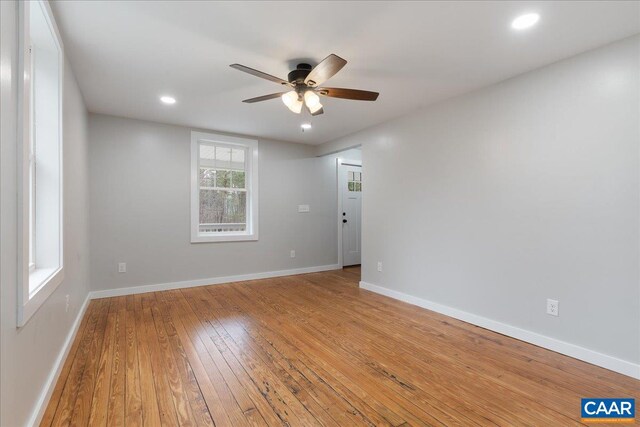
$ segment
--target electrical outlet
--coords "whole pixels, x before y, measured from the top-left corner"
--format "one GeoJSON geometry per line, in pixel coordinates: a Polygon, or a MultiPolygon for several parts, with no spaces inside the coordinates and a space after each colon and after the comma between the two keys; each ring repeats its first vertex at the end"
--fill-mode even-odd
{"type": "Polygon", "coordinates": [[[118,272],[121,273],[126,273],[127,269],[126,263],[125,262],[122,262],[118,263],[118,272]]]}
{"type": "Polygon", "coordinates": [[[310,206],[308,205],[298,205],[298,212],[301,213],[306,213],[310,212],[310,206]]]}
{"type": "Polygon", "coordinates": [[[70,307],[70,295],[67,294],[65,297],[65,312],[68,312],[70,307]]]}
{"type": "Polygon", "coordinates": [[[551,299],[547,299],[547,306],[546,310],[547,314],[554,316],[558,316],[559,314],[559,301],[551,299]]]}
{"type": "Polygon", "coordinates": [[[291,258],[295,258],[296,257],[296,253],[295,250],[291,250],[290,252],[290,256],[291,258]]]}
{"type": "Polygon", "coordinates": [[[378,272],[382,272],[383,267],[382,262],[378,261],[377,266],[377,270],[378,272]]]}

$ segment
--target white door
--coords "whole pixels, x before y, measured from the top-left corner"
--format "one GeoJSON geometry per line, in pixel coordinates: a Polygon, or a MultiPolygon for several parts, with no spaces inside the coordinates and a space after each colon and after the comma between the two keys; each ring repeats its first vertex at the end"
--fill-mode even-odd
{"type": "Polygon", "coordinates": [[[362,202],[361,198],[362,190],[362,170],[361,166],[346,164],[340,164],[340,183],[342,203],[342,210],[341,214],[343,266],[358,265],[361,263],[361,210],[362,202]]]}

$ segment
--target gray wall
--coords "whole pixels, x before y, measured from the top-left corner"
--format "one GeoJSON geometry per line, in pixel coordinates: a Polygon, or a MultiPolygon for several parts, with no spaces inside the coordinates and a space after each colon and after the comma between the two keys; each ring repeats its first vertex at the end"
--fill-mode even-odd
{"type": "Polygon", "coordinates": [[[326,232],[335,228],[335,189],[330,186],[335,179],[335,165],[332,170],[326,160],[314,157],[314,148],[310,146],[266,140],[259,140],[259,180],[260,234],[258,242],[190,243],[190,128],[91,114],[89,121],[91,148],[91,281],[93,289],[99,290],[255,273],[336,264],[337,260],[336,233],[326,232]],[[311,213],[297,213],[297,204],[310,204],[311,213]],[[117,262],[127,262],[127,273],[117,273],[117,262]],[[290,249],[296,249],[296,258],[290,258],[290,249]]]}
{"type": "Polygon", "coordinates": [[[362,144],[365,182],[363,197],[363,281],[476,314],[636,363],[640,362],[639,199],[640,37],[634,37],[566,60],[353,135],[320,148],[319,153],[362,144]],[[553,317],[545,313],[547,297],[560,300],[560,317],[553,317]],[[383,272],[377,272],[376,262],[383,261],[383,272]]]}
{"type": "Polygon", "coordinates": [[[0,401],[0,425],[9,427],[26,425],[61,349],[81,306],[88,294],[89,280],[88,179],[87,113],[79,90],[68,62],[65,65],[64,94],[64,240],[65,280],[20,330],[16,328],[17,281],[16,276],[16,190],[16,138],[15,133],[17,82],[16,6],[14,2],[2,1],[0,5],[1,27],[1,100],[0,209],[0,233],[2,237],[0,249],[0,294],[1,340],[0,373],[1,380],[0,401]],[[70,310],[65,313],[65,297],[68,293],[70,297],[70,310]]]}

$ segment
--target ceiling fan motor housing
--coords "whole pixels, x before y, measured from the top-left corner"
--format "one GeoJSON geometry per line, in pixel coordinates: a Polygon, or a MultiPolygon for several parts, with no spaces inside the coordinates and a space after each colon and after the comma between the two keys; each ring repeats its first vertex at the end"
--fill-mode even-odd
{"type": "Polygon", "coordinates": [[[311,71],[313,67],[309,64],[304,63],[300,63],[295,70],[291,71],[288,75],[288,82],[295,84],[304,84],[304,81],[311,71]]]}

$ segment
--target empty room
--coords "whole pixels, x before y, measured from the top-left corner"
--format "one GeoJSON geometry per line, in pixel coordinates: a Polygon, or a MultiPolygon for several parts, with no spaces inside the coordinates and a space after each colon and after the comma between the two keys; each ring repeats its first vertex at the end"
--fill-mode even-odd
{"type": "Polygon", "coordinates": [[[0,5],[0,427],[65,426],[556,426],[640,424],[640,171],[640,1],[319,1],[1,0],[0,5]]]}

